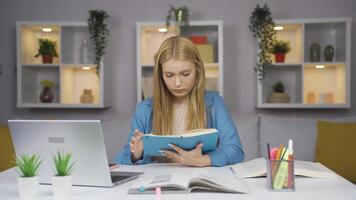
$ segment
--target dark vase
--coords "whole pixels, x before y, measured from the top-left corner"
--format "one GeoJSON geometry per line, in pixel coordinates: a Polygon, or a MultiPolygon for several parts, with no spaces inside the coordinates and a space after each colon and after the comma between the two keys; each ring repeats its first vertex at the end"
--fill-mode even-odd
{"type": "Polygon", "coordinates": [[[329,62],[333,61],[334,51],[334,47],[331,45],[327,45],[324,50],[325,61],[329,62]]]}
{"type": "Polygon", "coordinates": [[[313,62],[319,62],[320,60],[320,47],[319,43],[313,43],[310,48],[310,61],[313,62]]]}
{"type": "Polygon", "coordinates": [[[42,91],[41,90],[40,98],[41,102],[46,103],[50,103],[52,102],[54,98],[52,90],[48,87],[44,87],[42,91]]]}

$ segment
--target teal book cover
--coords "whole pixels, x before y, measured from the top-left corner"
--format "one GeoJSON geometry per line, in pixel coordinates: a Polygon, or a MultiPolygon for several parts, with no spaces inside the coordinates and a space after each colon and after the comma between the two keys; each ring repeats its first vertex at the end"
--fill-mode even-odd
{"type": "Polygon", "coordinates": [[[191,150],[195,148],[198,143],[203,143],[202,151],[205,153],[213,150],[217,147],[218,139],[218,129],[197,129],[185,133],[180,135],[167,135],[161,136],[163,135],[146,134],[143,136],[144,152],[144,156],[161,156],[160,150],[173,150],[168,144],[174,144],[186,150],[191,150]]]}

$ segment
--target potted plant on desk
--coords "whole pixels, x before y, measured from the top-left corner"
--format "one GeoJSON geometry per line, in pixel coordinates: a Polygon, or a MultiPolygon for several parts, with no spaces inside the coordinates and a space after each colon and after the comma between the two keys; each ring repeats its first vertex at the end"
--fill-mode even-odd
{"type": "Polygon", "coordinates": [[[66,153],[58,151],[57,152],[53,157],[54,164],[55,166],[56,172],[55,176],[52,177],[52,181],[53,191],[54,196],[63,197],[69,195],[70,192],[72,188],[72,178],[71,173],[75,162],[71,162],[72,154],[70,153],[66,153]]]}
{"type": "Polygon", "coordinates": [[[39,177],[37,176],[39,169],[39,167],[42,162],[39,157],[38,155],[34,154],[31,156],[24,154],[23,154],[16,159],[16,166],[18,167],[21,177],[18,177],[17,180],[19,198],[34,198],[37,194],[38,187],[39,183],[39,177]]]}

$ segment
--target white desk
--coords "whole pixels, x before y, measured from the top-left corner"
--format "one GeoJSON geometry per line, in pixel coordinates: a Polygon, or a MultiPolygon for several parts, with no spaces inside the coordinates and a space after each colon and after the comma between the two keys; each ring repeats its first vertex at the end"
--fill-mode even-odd
{"type": "MultiPolygon", "coordinates": [[[[314,200],[323,199],[321,200],[331,199],[356,200],[356,186],[340,177],[334,178],[307,178],[297,177],[295,181],[296,192],[269,192],[266,188],[266,178],[245,179],[251,189],[251,193],[247,194],[202,193],[180,194],[163,194],[159,200],[181,199],[188,200],[210,200],[228,200],[261,199],[272,200],[276,199],[285,200],[314,200]]],[[[144,199],[156,200],[155,195],[131,195],[127,194],[128,188],[135,182],[140,180],[140,178],[135,180],[113,188],[74,187],[72,192],[68,199],[71,200],[109,200],[144,199]]],[[[182,167],[170,164],[149,164],[151,165],[133,166],[121,166],[115,170],[126,171],[144,171],[145,173],[141,178],[178,171],[181,172],[190,172],[194,170],[206,170],[212,173],[219,173],[227,175],[233,175],[228,167],[216,168],[196,168],[182,167]]],[[[18,175],[14,167],[4,172],[0,173],[0,200],[9,200],[18,199],[16,179],[18,175]]],[[[47,185],[40,185],[39,192],[37,199],[42,200],[55,199],[52,195],[51,186],[47,185]]]]}

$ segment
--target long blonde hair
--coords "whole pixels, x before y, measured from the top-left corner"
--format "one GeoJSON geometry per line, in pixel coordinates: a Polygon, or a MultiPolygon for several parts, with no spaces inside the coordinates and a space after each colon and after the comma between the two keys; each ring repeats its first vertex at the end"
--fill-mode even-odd
{"type": "Polygon", "coordinates": [[[153,116],[152,127],[153,133],[160,135],[172,135],[173,119],[173,96],[166,86],[162,76],[162,63],[172,59],[184,61],[190,61],[195,64],[196,72],[196,79],[193,87],[189,94],[189,106],[186,121],[186,129],[188,130],[206,127],[206,116],[204,92],[205,90],[205,72],[203,62],[196,47],[189,39],[180,36],[176,36],[167,39],[162,43],[155,57],[155,65],[153,75],[153,116]]]}

